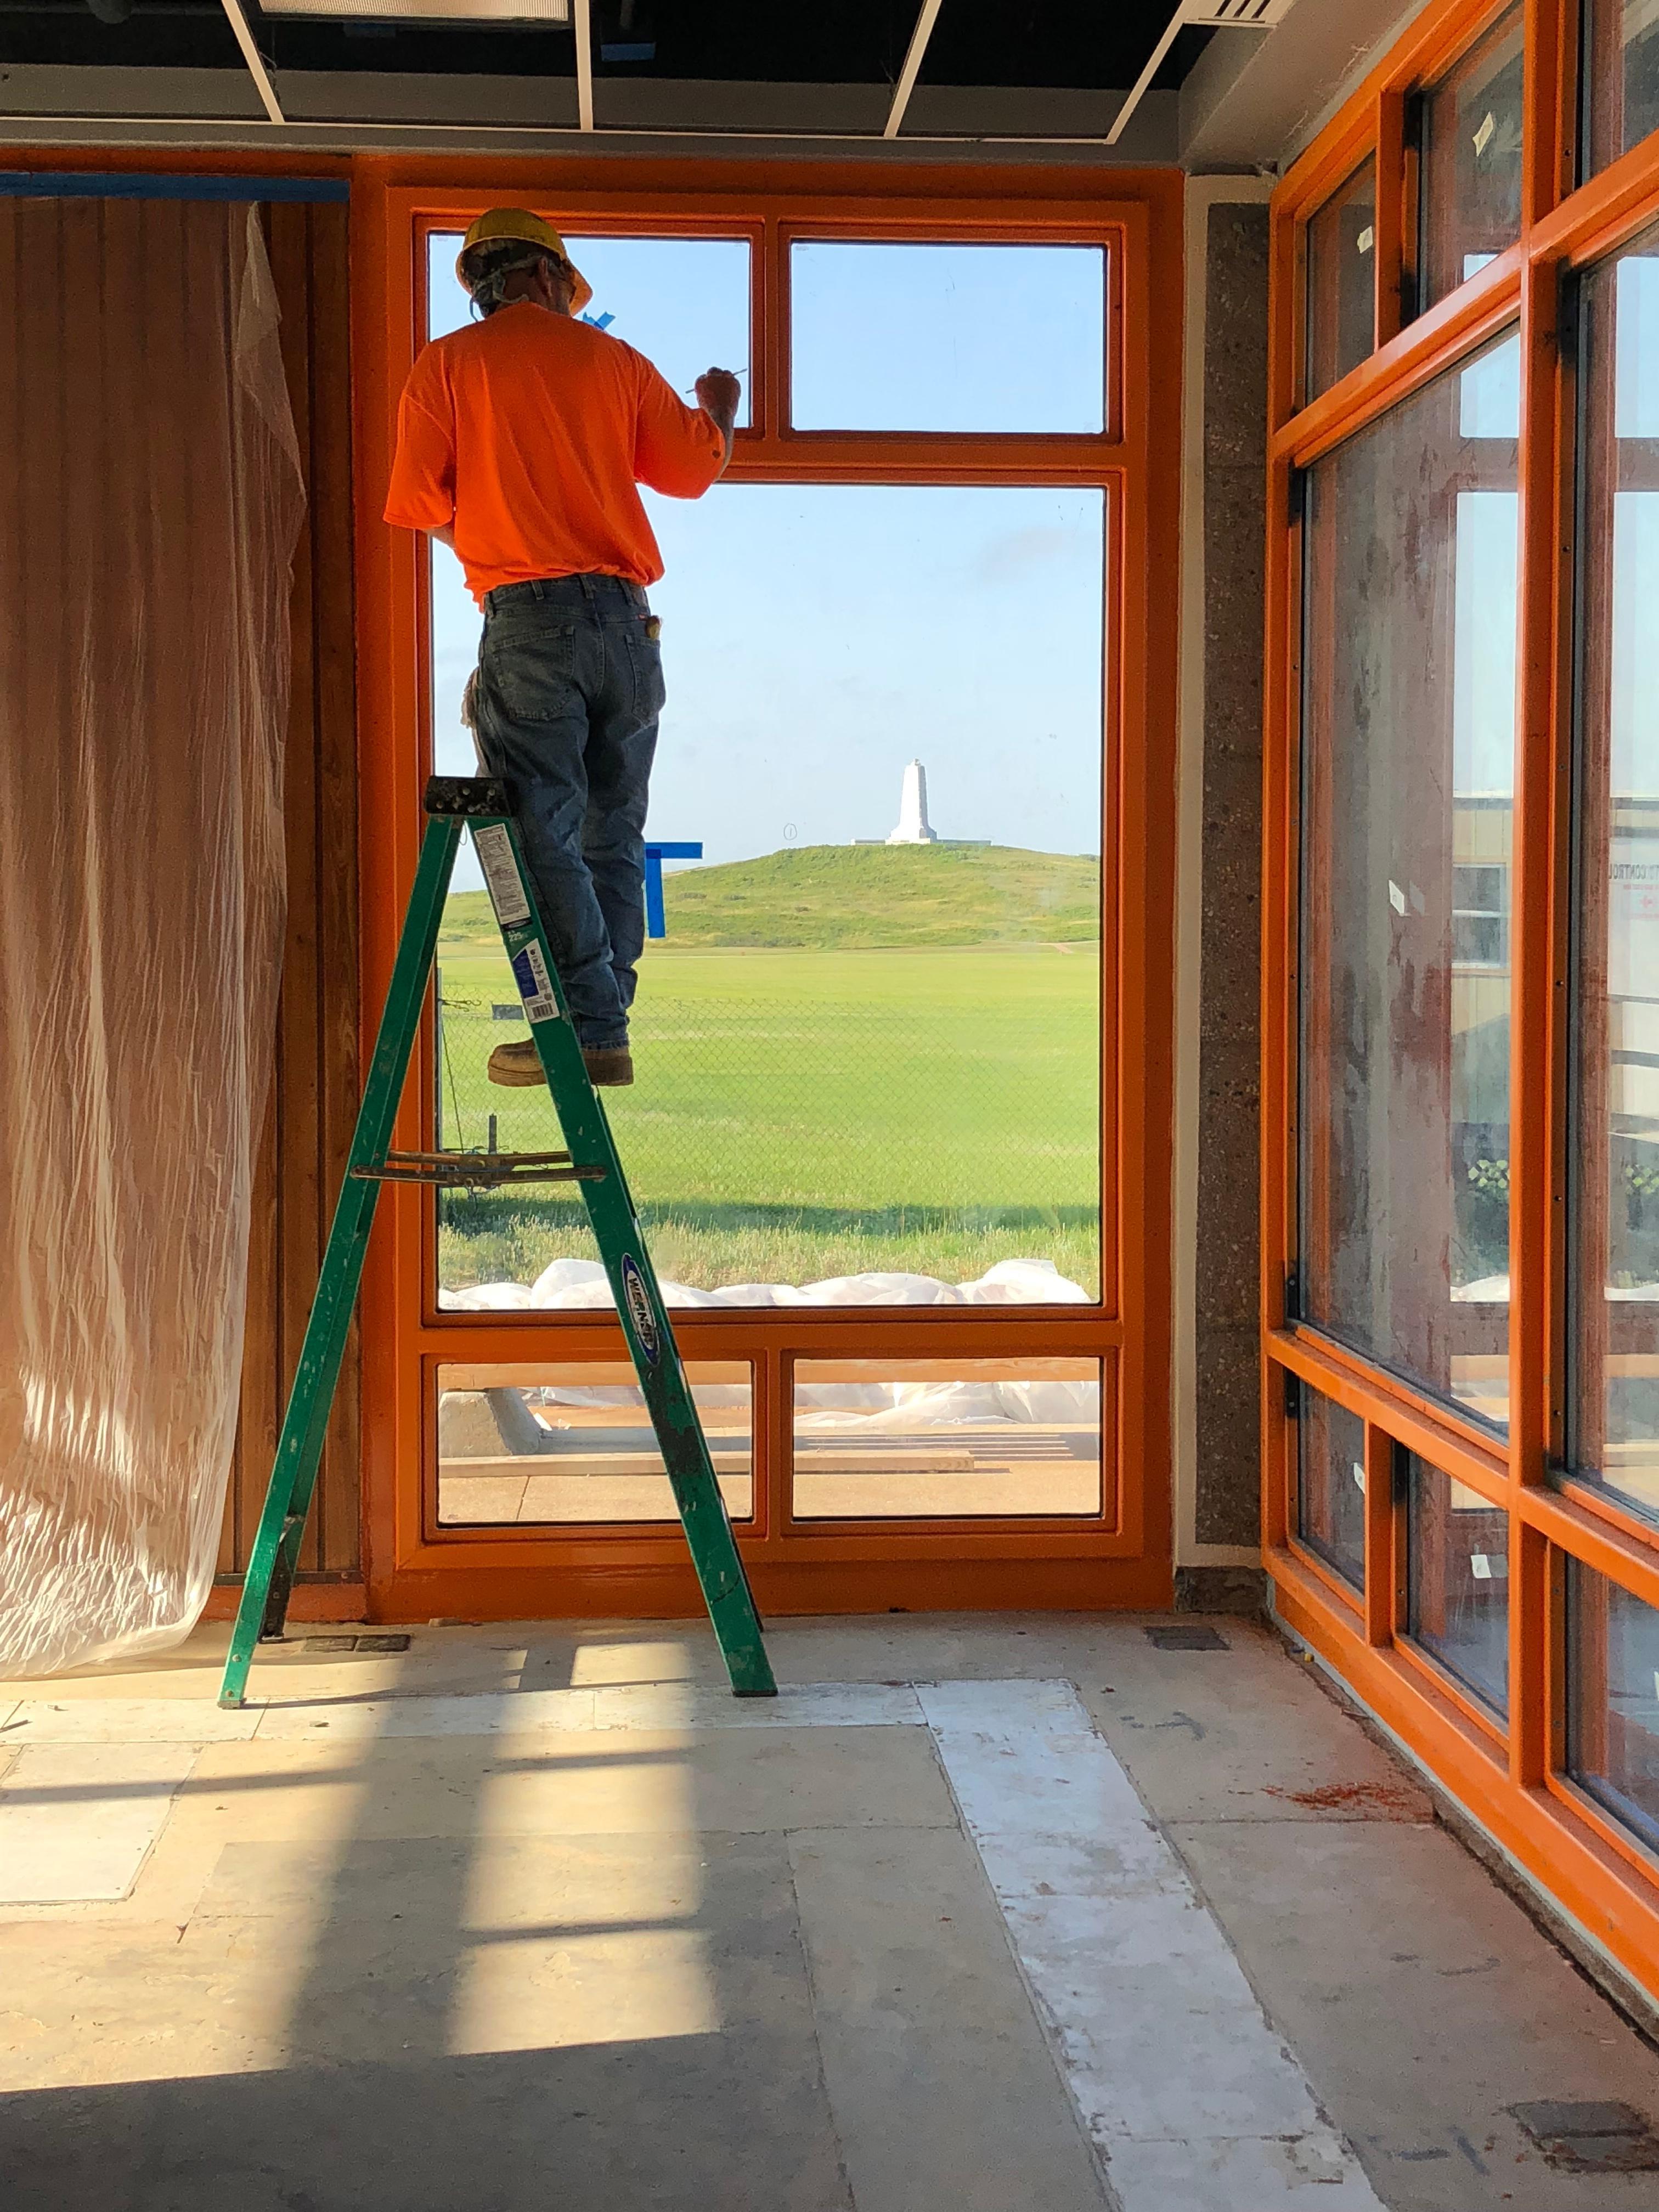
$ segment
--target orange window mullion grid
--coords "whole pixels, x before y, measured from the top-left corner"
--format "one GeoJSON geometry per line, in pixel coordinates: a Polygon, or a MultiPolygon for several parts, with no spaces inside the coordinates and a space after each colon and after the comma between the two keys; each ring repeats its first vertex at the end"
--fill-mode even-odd
{"type": "MultiPolygon", "coordinates": [[[[1157,1224],[1124,1224],[1117,1191],[1164,1188],[1161,1106],[1139,1090],[1167,1080],[1167,1017],[1148,967],[1172,890],[1157,859],[1173,828],[1158,769],[1174,748],[1154,741],[1172,720],[1175,638],[1146,578],[1174,549],[1161,515],[1148,521],[1148,481],[1176,441],[1154,439],[1157,411],[1176,395],[1151,318],[1151,259],[1178,237],[1178,196],[1166,178],[1060,204],[1036,199],[1029,174],[992,200],[957,174],[921,201],[816,194],[760,205],[720,165],[674,165],[677,198],[642,164],[604,192],[562,188],[539,166],[536,180],[391,161],[379,164],[360,219],[375,296],[358,300],[360,414],[386,424],[416,339],[425,230],[458,225],[510,188],[601,230],[750,236],[756,319],[754,428],[739,434],[732,475],[756,481],[1045,482],[1102,484],[1107,495],[1109,623],[1105,868],[1108,995],[1102,1012],[1103,1305],[997,1317],[993,1343],[980,1322],[878,1316],[686,1315],[678,1329],[685,1356],[754,1359],[756,1520],[741,1536],[767,1603],[767,1562],[799,1567],[806,1551],[824,1571],[792,1585],[820,1608],[874,1602],[893,1563],[910,1562],[921,1602],[1160,1603],[1169,1587],[1168,1500],[1141,1492],[1127,1469],[1168,1465],[1159,1412],[1168,1346],[1157,1224]],[[809,230],[819,235],[1075,237],[1108,245],[1115,346],[1143,348],[1132,372],[1111,364],[1115,416],[1101,436],[967,438],[794,434],[787,423],[788,238],[809,230]],[[798,1357],[902,1355],[918,1354],[1085,1352],[1101,1359],[1117,1435],[1105,1439],[1103,1511],[1092,1521],[796,1523],[788,1514],[791,1368],[798,1357]],[[1144,882],[1120,877],[1119,825],[1144,882]],[[1123,727],[1148,732],[1143,745],[1123,745],[1123,727]]],[[[695,1604],[675,1533],[623,1528],[519,1538],[436,1528],[431,1449],[433,1370],[441,1356],[484,1362],[599,1354],[579,1328],[470,1316],[461,1326],[431,1304],[430,1228],[420,1191],[392,1188],[383,1200],[366,1320],[374,1476],[366,1499],[372,1602],[404,1613],[544,1612],[559,1603],[556,1578],[580,1565],[583,1608],[678,1613],[695,1604]]],[[[378,1005],[420,830],[405,754],[430,758],[422,685],[424,592],[412,547],[377,526],[390,437],[369,435],[360,450],[359,530],[369,577],[362,624],[368,693],[364,770],[380,807],[364,831],[365,1003],[378,1005]]],[[[398,1141],[418,1143],[422,1097],[410,1086],[398,1141]]]]}
{"type": "Polygon", "coordinates": [[[1264,1535],[1284,1616],[1462,1801],[1648,1989],[1659,1994],[1659,1872],[1652,1856],[1565,1773],[1566,1562],[1571,1557],[1659,1606],[1659,1534],[1619,1504],[1559,1474],[1566,1407],[1566,1074],[1573,617],[1574,366],[1558,344],[1562,284],[1659,216],[1659,138],[1648,140],[1576,190],[1577,9],[1567,0],[1528,0],[1522,229],[1518,243],[1423,317],[1391,328],[1389,310],[1410,259],[1412,166],[1403,132],[1407,94],[1438,75],[1500,10],[1471,15],[1454,1],[1426,10],[1287,176],[1273,204],[1271,436],[1275,504],[1268,519],[1263,1119],[1263,1347],[1268,1383],[1291,1371],[1365,1419],[1371,1481],[1396,1441],[1510,1510],[1510,1727],[1501,1730],[1407,1642],[1403,1514],[1367,1498],[1367,1598],[1359,1610],[1291,1537],[1296,1436],[1276,1387],[1264,1393],[1264,1535]],[[1522,344],[1521,562],[1512,953],[1510,1427],[1506,1446],[1361,1356],[1283,1316],[1283,1280],[1296,1255],[1296,876],[1302,538],[1276,488],[1505,326],[1518,320],[1522,344]],[[1308,215],[1372,147],[1378,174],[1377,351],[1310,405],[1300,408],[1300,239],[1308,215]]]}

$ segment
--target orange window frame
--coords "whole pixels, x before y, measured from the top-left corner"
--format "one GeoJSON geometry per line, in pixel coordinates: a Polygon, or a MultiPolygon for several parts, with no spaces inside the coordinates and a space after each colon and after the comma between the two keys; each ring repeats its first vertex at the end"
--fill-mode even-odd
{"type": "Polygon", "coordinates": [[[1559,339],[1563,287],[1659,216],[1659,133],[1578,185],[1577,0],[1528,0],[1522,236],[1516,244],[1420,317],[1405,322],[1415,185],[1404,125],[1407,100],[1483,33],[1504,7],[1437,0],[1413,24],[1288,173],[1272,202],[1264,823],[1261,1290],[1264,1547],[1279,1612],[1480,1821],[1639,1983],[1659,1996],[1659,1863],[1565,1774],[1565,1561],[1576,1558],[1659,1607],[1659,1530],[1562,1469],[1566,1364],[1566,1014],[1573,708],[1576,362],[1559,339]],[[1285,1284],[1297,1256],[1300,718],[1304,544],[1293,497],[1296,475],[1508,326],[1518,326],[1522,356],[1517,734],[1511,890],[1510,1425],[1505,1440],[1288,1312],[1285,1284]],[[1505,1727],[1407,1638],[1404,1510],[1392,1479],[1395,1443],[1407,1446],[1507,1511],[1510,1522],[1510,1719],[1505,1727]],[[1372,151],[1377,162],[1376,345],[1370,356],[1313,401],[1304,399],[1302,241],[1308,218],[1372,151]],[[1333,1396],[1366,1424],[1366,1592],[1344,1594],[1294,1535],[1297,1428],[1285,1408],[1285,1376],[1333,1396]]]}
{"type": "MultiPolygon", "coordinates": [[[[1066,173],[1033,171],[710,162],[494,163],[364,160],[353,166],[353,330],[357,519],[362,951],[365,1007],[381,1004],[419,842],[421,765],[428,757],[424,564],[414,538],[380,524],[398,391],[420,338],[423,237],[506,197],[557,208],[572,230],[749,238],[754,317],[752,427],[738,434],[733,481],[1098,484],[1107,495],[1106,771],[1103,780],[1102,1304],[959,1316],[879,1310],[677,1313],[684,1357],[753,1359],[755,1516],[738,1534],[762,1607],[773,1611],[1167,1604],[1171,1591],[1169,1361],[1176,594],[1151,582],[1175,573],[1178,503],[1180,335],[1154,310],[1180,283],[1182,184],[1171,173],[1066,173]],[[1109,407],[1101,434],[1046,436],[793,431],[787,424],[789,246],[809,237],[1103,243],[1109,253],[1109,407]],[[799,1358],[997,1358],[1085,1354],[1103,1363],[1103,1513],[1091,1519],[801,1522],[789,1513],[793,1363],[799,1358]]],[[[698,1601],[679,1533],[672,1524],[516,1533],[437,1527],[433,1449],[437,1365],[617,1357],[620,1332],[598,1319],[439,1315],[432,1303],[430,1207],[421,1191],[391,1187],[382,1197],[363,1296],[365,1548],[370,1607],[379,1617],[690,1613],[698,1601]]],[[[429,1056],[404,1097],[397,1138],[414,1146],[431,1086],[429,1056]]]]}

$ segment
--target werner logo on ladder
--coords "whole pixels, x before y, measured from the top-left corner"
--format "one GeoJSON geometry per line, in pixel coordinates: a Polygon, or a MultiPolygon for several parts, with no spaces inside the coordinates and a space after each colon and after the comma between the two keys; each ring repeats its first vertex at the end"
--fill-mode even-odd
{"type": "Polygon", "coordinates": [[[737,1694],[772,1694],[775,1686],[727,1514],[596,1085],[632,1083],[628,1018],[646,927],[643,821],[663,693],[657,625],[644,594],[662,565],[635,484],[692,498],[708,489],[729,460],[739,391],[735,376],[713,369],[697,380],[698,410],[688,409],[642,356],[578,316],[592,294],[546,222],[520,210],[495,210],[472,223],[456,267],[482,320],[423,349],[404,392],[387,521],[434,534],[457,552],[486,621],[470,693],[483,776],[432,779],[426,793],[427,830],[361,1111],[232,1639],[221,1702],[240,1704],[256,1640],[280,1635],[380,1185],[391,1179],[481,1188],[552,1179],[580,1183],[718,1639],[737,1694]],[[549,1155],[394,1154],[388,1151],[462,828],[469,825],[532,1035],[491,1054],[493,1081],[549,1085],[567,1150],[549,1155]]]}

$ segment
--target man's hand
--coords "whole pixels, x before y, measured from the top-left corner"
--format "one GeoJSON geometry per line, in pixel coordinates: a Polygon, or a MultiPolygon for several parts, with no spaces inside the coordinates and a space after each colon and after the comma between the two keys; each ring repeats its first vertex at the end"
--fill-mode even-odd
{"type": "Polygon", "coordinates": [[[736,374],[713,367],[696,380],[695,392],[700,405],[720,429],[725,443],[722,473],[732,453],[735,420],[741,398],[741,387],[736,374]]]}

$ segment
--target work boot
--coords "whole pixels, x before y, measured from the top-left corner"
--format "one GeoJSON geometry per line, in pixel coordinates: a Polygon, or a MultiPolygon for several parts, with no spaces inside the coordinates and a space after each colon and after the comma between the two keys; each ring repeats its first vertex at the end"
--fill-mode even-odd
{"type": "Polygon", "coordinates": [[[542,1085],[545,1079],[536,1045],[530,1037],[501,1043],[492,1051],[489,1060],[487,1072],[490,1083],[507,1087],[521,1087],[542,1085]]]}
{"type": "Polygon", "coordinates": [[[597,1087],[619,1087],[631,1085],[634,1081],[634,1071],[630,1051],[626,1046],[613,1048],[583,1048],[583,1059],[591,1082],[597,1087]]]}
{"type": "MultiPolygon", "coordinates": [[[[501,1044],[492,1052],[488,1065],[489,1080],[503,1087],[530,1087],[545,1081],[534,1040],[522,1039],[501,1044]]],[[[635,1079],[631,1055],[627,1047],[583,1048],[583,1059],[590,1080],[598,1087],[630,1086],[635,1079]]]]}

